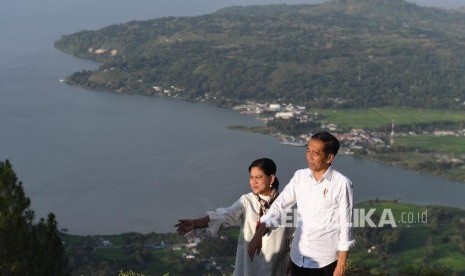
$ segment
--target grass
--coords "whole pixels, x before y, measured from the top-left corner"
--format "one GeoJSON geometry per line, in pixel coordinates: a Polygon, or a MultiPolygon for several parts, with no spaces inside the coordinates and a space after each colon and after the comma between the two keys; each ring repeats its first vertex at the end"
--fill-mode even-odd
{"type": "Polygon", "coordinates": [[[97,248],[94,254],[95,254],[96,257],[101,258],[108,260],[116,260],[114,259],[123,260],[128,260],[128,257],[126,253],[120,248],[97,248]]]}
{"type": "MultiPolygon", "coordinates": [[[[460,209],[446,207],[426,206],[420,206],[392,201],[367,201],[356,205],[355,208],[364,208],[368,209],[375,208],[379,214],[384,209],[391,209],[397,221],[397,216],[403,212],[416,213],[428,210],[428,221],[439,213],[444,213],[444,211],[440,212],[438,208],[442,208],[449,217],[441,222],[437,229],[429,224],[416,224],[411,227],[402,227],[401,232],[401,236],[397,242],[393,252],[390,252],[391,257],[387,262],[387,267],[393,267],[397,265],[404,265],[409,264],[420,267],[425,262],[431,267],[442,266],[450,269],[458,275],[464,275],[465,271],[465,253],[461,251],[457,245],[457,240],[450,237],[457,237],[461,235],[458,229],[453,226],[453,221],[457,219],[465,217],[465,211],[460,209]],[[430,238],[431,246],[428,250],[428,244],[430,238]],[[444,241],[444,237],[450,238],[444,241]]],[[[350,252],[351,257],[356,259],[360,264],[377,270],[381,268],[379,262],[379,252],[367,253],[365,248],[356,247],[350,252]]]]}
{"type": "Polygon", "coordinates": [[[83,238],[82,236],[72,235],[64,233],[61,233],[61,239],[67,244],[76,244],[80,242],[83,238]]]}
{"type": "Polygon", "coordinates": [[[465,262],[463,261],[464,257],[463,255],[456,253],[458,252],[453,252],[450,256],[444,257],[437,259],[437,263],[438,263],[445,266],[457,271],[465,271],[465,262]]]}
{"type": "MultiPolygon", "coordinates": [[[[161,273],[173,273],[173,275],[179,271],[171,264],[169,259],[170,254],[168,254],[168,251],[172,251],[172,249],[167,248],[169,249],[166,249],[156,250],[152,252],[153,259],[150,263],[146,270],[156,273],[157,276],[161,273]]],[[[180,252],[174,252],[176,253],[183,254],[180,252]]]]}
{"type": "Polygon", "coordinates": [[[428,239],[431,234],[431,228],[425,227],[418,227],[406,229],[404,235],[401,236],[398,249],[400,251],[404,254],[409,255],[406,257],[413,259],[417,256],[422,256],[424,252],[424,247],[428,239]]]}
{"type": "Polygon", "coordinates": [[[341,109],[337,110],[331,109],[312,109],[311,112],[316,112],[323,115],[325,117],[324,121],[327,123],[334,123],[340,128],[346,129],[355,128],[368,128],[373,129],[385,127],[390,125],[392,121],[399,125],[419,123],[428,123],[442,121],[462,122],[465,121],[465,112],[461,111],[435,110],[413,109],[384,107],[382,108],[346,109],[341,109]]]}
{"type": "Polygon", "coordinates": [[[465,153],[465,137],[455,136],[429,136],[419,135],[417,136],[411,136],[397,137],[395,142],[396,146],[405,146],[414,147],[420,149],[428,150],[433,152],[461,154],[465,153]]]}
{"type": "Polygon", "coordinates": [[[223,234],[230,239],[237,240],[238,240],[240,232],[239,231],[239,227],[229,227],[223,230],[223,234]]]}
{"type": "Polygon", "coordinates": [[[121,246],[125,244],[125,242],[122,236],[120,235],[107,235],[109,236],[104,236],[104,238],[112,243],[113,245],[117,246],[121,246]]]}
{"type": "MultiPolygon", "coordinates": [[[[377,248],[371,253],[366,252],[370,244],[364,244],[360,234],[361,228],[355,228],[356,235],[359,239],[354,248],[350,250],[350,258],[356,266],[381,272],[391,268],[395,271],[407,265],[412,265],[416,267],[421,267],[426,263],[427,267],[443,266],[449,268],[455,273],[450,275],[465,275],[465,252],[459,245],[463,233],[456,225],[457,221],[465,217],[465,210],[454,208],[438,206],[420,206],[394,201],[384,201],[374,200],[356,204],[355,208],[376,209],[379,216],[384,209],[391,209],[396,221],[403,212],[418,214],[428,210],[428,222],[433,221],[438,214],[442,214],[442,218],[434,227],[434,223],[426,224],[413,224],[409,227],[398,224],[401,235],[389,252],[383,251],[383,243],[377,244],[377,241],[383,241],[389,231],[384,231],[374,238],[377,248]]],[[[144,266],[129,267],[138,273],[128,271],[120,276],[163,275],[175,276],[180,275],[182,262],[181,257],[185,250],[179,250],[173,251],[170,247],[161,249],[150,249],[153,258],[144,266]]],[[[106,261],[115,259],[130,262],[130,256],[125,256],[123,251],[119,248],[97,248],[95,252],[91,253],[92,258],[106,261]]],[[[226,228],[222,234],[232,238],[236,239],[239,232],[239,227],[226,228]]],[[[100,237],[82,236],[80,242],[87,245],[90,241],[99,243],[100,237]]],[[[79,242],[79,236],[65,235],[68,242],[79,242]]],[[[116,234],[115,236],[102,236],[113,243],[118,243],[119,239],[116,234]]],[[[228,256],[230,260],[223,263],[234,263],[234,256],[228,256]]],[[[444,275],[442,274],[420,274],[424,275],[444,275]]]]}
{"type": "Polygon", "coordinates": [[[377,266],[379,262],[377,256],[369,253],[365,250],[351,250],[349,254],[350,255],[349,260],[357,264],[362,264],[368,267],[372,267],[377,266]]]}
{"type": "Polygon", "coordinates": [[[389,134],[392,122],[395,122],[396,130],[395,142],[390,151],[372,149],[365,155],[367,159],[385,163],[407,169],[442,177],[452,181],[465,182],[465,167],[462,163],[465,155],[465,136],[437,136],[432,133],[433,130],[452,130],[456,132],[465,129],[465,111],[453,110],[442,110],[382,107],[377,108],[333,109],[311,109],[307,112],[320,114],[322,124],[335,124],[338,130],[346,132],[353,128],[380,130],[385,134],[389,134]],[[431,134],[411,135],[403,136],[406,131],[411,129],[419,133],[423,130],[428,130],[431,134]],[[435,166],[436,161],[440,166],[435,166]]]}
{"type": "MultiPolygon", "coordinates": [[[[369,212],[370,209],[377,209],[374,213],[381,217],[382,217],[384,210],[389,210],[391,211],[397,227],[414,227],[416,232],[422,230],[416,230],[427,225],[422,223],[421,221],[426,214],[427,210],[427,207],[413,205],[394,201],[369,201],[358,204],[355,208],[360,209],[365,209],[365,214],[369,212]]],[[[387,216],[386,219],[390,219],[387,216]]]]}
{"type": "Polygon", "coordinates": [[[425,256],[426,252],[427,251],[423,248],[423,244],[422,246],[413,248],[406,250],[402,250],[400,254],[395,258],[398,260],[408,262],[421,262],[422,258],[422,256],[425,256]]]}

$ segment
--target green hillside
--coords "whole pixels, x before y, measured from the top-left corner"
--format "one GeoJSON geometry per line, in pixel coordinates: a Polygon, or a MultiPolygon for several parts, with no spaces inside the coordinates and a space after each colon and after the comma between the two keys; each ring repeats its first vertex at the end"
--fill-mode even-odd
{"type": "Polygon", "coordinates": [[[97,71],[80,71],[67,78],[67,82],[87,88],[146,94],[160,94],[227,105],[248,100],[262,100],[291,101],[297,104],[315,107],[376,107],[385,106],[445,109],[464,109],[465,70],[465,17],[463,13],[419,6],[399,0],[334,0],[319,5],[280,5],[225,8],[211,14],[192,17],[169,17],[114,25],[95,31],[84,31],[64,36],[54,44],[57,48],[81,57],[89,58],[103,62],[97,71]]]}
{"type": "MultiPolygon", "coordinates": [[[[354,247],[350,249],[348,275],[355,276],[381,275],[438,276],[465,275],[465,210],[441,206],[424,206],[408,204],[395,201],[382,201],[374,200],[360,203],[355,206],[355,225],[354,232],[356,243],[354,247]],[[393,214],[390,223],[383,223],[383,213],[393,214]],[[373,221],[374,227],[368,225],[367,220],[373,221]]],[[[201,242],[190,248],[183,246],[179,251],[174,248],[188,241],[174,233],[159,234],[153,233],[146,234],[130,233],[107,236],[79,236],[63,235],[72,270],[72,275],[105,275],[115,275],[120,271],[136,271],[145,275],[203,275],[207,276],[220,275],[231,275],[235,256],[239,229],[235,227],[222,230],[217,238],[201,235],[201,242]],[[222,268],[218,269],[210,264],[214,262],[222,268]],[[187,259],[186,255],[194,254],[195,258],[187,259]],[[163,240],[166,247],[157,247],[163,240]],[[108,241],[108,246],[101,245],[104,240],[108,241]]]]}

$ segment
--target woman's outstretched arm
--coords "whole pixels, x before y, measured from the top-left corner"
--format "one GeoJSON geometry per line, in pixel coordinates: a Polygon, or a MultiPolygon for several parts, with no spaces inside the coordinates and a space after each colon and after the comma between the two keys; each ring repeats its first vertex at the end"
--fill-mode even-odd
{"type": "Polygon", "coordinates": [[[178,223],[174,226],[177,227],[177,232],[184,235],[185,234],[195,229],[200,228],[204,228],[208,227],[208,224],[210,220],[209,216],[208,215],[206,216],[201,218],[193,219],[180,219],[178,223]]]}

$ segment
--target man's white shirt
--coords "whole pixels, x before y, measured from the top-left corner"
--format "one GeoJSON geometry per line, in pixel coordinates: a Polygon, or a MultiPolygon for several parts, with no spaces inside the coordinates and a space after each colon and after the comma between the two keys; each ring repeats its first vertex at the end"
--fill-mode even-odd
{"type": "Polygon", "coordinates": [[[293,177],[274,202],[269,210],[261,219],[269,227],[274,228],[286,220],[291,209],[296,203],[298,216],[297,223],[290,254],[291,259],[297,266],[309,268],[321,268],[337,260],[337,251],[347,251],[355,242],[352,229],[353,221],[353,193],[352,182],[347,177],[330,167],[318,182],[309,168],[296,171],[293,177]]]}

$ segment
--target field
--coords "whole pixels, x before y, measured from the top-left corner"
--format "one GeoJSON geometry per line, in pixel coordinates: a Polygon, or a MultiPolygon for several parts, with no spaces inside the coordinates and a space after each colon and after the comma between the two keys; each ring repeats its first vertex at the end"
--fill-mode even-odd
{"type": "Polygon", "coordinates": [[[434,152],[446,153],[459,154],[465,154],[465,137],[455,136],[431,136],[417,135],[419,136],[414,136],[396,137],[396,145],[401,146],[405,146],[414,147],[419,149],[426,150],[434,152]]]}
{"type": "Polygon", "coordinates": [[[447,179],[465,183],[465,111],[459,111],[415,109],[383,107],[383,108],[349,109],[313,109],[309,111],[313,114],[317,113],[322,116],[321,124],[335,124],[339,130],[346,132],[354,128],[378,130],[378,134],[387,139],[391,129],[391,123],[395,122],[395,143],[383,148],[378,148],[362,145],[366,150],[360,154],[371,160],[385,163],[407,169],[443,177],[447,179]]]}
{"type": "Polygon", "coordinates": [[[418,123],[429,123],[441,121],[461,122],[465,121],[465,112],[461,111],[432,110],[397,108],[392,108],[385,107],[381,108],[351,109],[341,109],[337,110],[329,109],[311,109],[312,113],[316,112],[324,116],[324,122],[336,124],[340,128],[344,129],[357,128],[367,128],[374,129],[389,126],[394,121],[396,125],[406,125],[418,123]]]}

